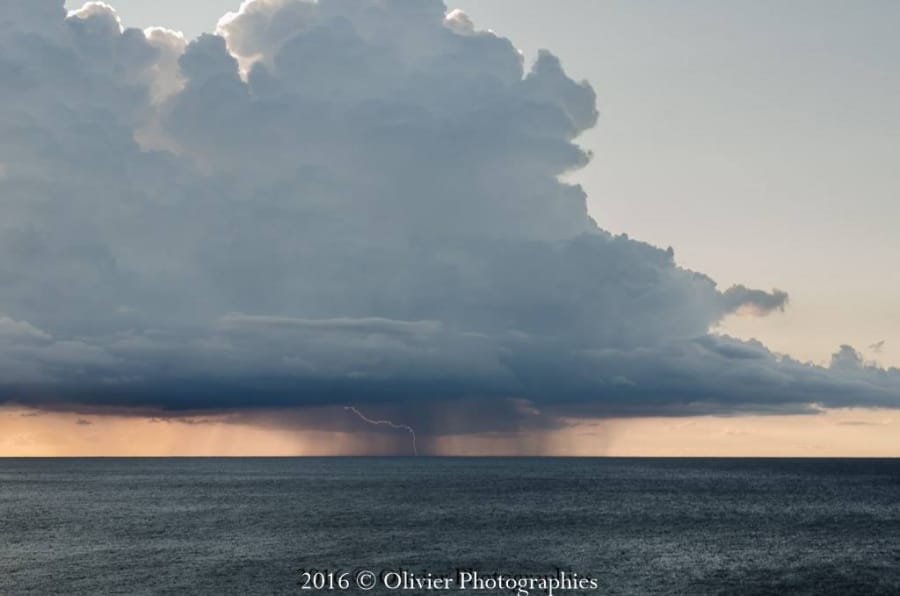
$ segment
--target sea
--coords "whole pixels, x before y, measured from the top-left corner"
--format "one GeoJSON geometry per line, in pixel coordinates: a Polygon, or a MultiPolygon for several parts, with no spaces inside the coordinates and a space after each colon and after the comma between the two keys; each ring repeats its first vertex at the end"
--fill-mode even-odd
{"type": "Polygon", "coordinates": [[[719,594],[900,595],[900,459],[431,458],[357,458],[0,459],[0,595],[145,594],[502,594],[519,596],[593,594],[719,594]]]}

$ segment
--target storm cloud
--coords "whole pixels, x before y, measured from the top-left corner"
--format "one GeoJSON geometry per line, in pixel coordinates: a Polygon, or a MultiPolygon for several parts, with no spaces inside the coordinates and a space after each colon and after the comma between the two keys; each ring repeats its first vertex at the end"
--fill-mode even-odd
{"type": "Polygon", "coordinates": [[[363,404],[438,410],[455,401],[484,409],[477,428],[502,427],[497,403],[513,414],[540,411],[551,417],[813,411],[826,406],[900,406],[900,371],[867,364],[851,347],[842,347],[827,368],[773,354],[763,345],[713,334],[709,330],[731,313],[760,317],[786,307],[788,294],[736,286],[722,290],[709,277],[679,267],[672,251],[606,232],[588,215],[584,190],[560,178],[591,161],[576,139],[599,119],[593,87],[571,79],[549,51],[527,65],[510,40],[477,28],[466,15],[435,0],[252,0],[222,19],[216,32],[188,42],[173,31],[125,29],[111,6],[97,2],[67,15],[60,0],[0,0],[0,400],[47,408],[148,408],[175,412],[363,404]]]}

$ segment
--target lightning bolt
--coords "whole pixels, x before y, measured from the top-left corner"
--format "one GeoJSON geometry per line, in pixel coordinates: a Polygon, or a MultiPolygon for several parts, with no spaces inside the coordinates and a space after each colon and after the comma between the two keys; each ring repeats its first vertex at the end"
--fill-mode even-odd
{"type": "Polygon", "coordinates": [[[389,420],[374,420],[369,418],[360,412],[357,408],[350,406],[345,406],[345,410],[354,414],[367,423],[373,425],[383,425],[395,429],[404,430],[410,433],[412,437],[412,446],[414,455],[418,457],[416,438],[416,434],[413,428],[407,425],[401,424],[397,424],[389,420]]]}

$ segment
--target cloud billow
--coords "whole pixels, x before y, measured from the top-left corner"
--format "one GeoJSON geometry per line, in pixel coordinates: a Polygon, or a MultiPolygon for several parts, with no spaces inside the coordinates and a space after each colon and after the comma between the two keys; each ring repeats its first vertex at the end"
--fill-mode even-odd
{"type": "Polygon", "coordinates": [[[784,308],[788,295],[736,286],[721,292],[710,278],[678,267],[672,252],[601,230],[588,214],[583,190],[560,177],[587,164],[591,157],[575,141],[598,120],[593,88],[568,78],[556,56],[543,51],[528,69],[510,40],[476,29],[468,18],[436,1],[252,0],[221,20],[218,32],[187,43],[177,32],[124,29],[112,8],[97,2],[66,16],[61,0],[2,0],[11,7],[0,18],[0,179],[0,399],[48,407],[132,407],[188,410],[400,402],[423,409],[453,400],[527,402],[555,416],[809,410],[812,406],[900,405],[900,373],[871,366],[842,349],[828,369],[771,354],[763,345],[710,334],[710,328],[731,312],[761,315],[784,308]]]}

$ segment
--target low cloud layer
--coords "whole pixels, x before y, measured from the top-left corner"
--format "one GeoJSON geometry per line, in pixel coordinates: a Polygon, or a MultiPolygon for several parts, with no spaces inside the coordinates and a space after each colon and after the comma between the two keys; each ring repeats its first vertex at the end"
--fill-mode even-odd
{"type": "MultiPolygon", "coordinates": [[[[765,346],[709,333],[729,313],[760,316],[785,308],[788,294],[736,286],[722,291],[709,277],[677,267],[673,252],[606,232],[587,214],[584,191],[559,179],[591,160],[575,139],[597,122],[596,96],[590,85],[569,79],[556,56],[544,51],[528,66],[510,41],[477,28],[464,14],[434,0],[252,0],[221,20],[217,33],[188,42],[173,31],[125,29],[111,7],[95,2],[67,15],[60,0],[0,0],[0,312],[0,400],[47,408],[130,407],[182,411],[363,404],[439,411],[451,402],[524,417],[539,411],[555,419],[574,416],[813,411],[821,407],[900,407],[900,371],[869,366],[852,348],[843,346],[826,369],[772,354],[765,346]]],[[[500,413],[466,418],[480,429],[505,427],[500,413]]]]}

